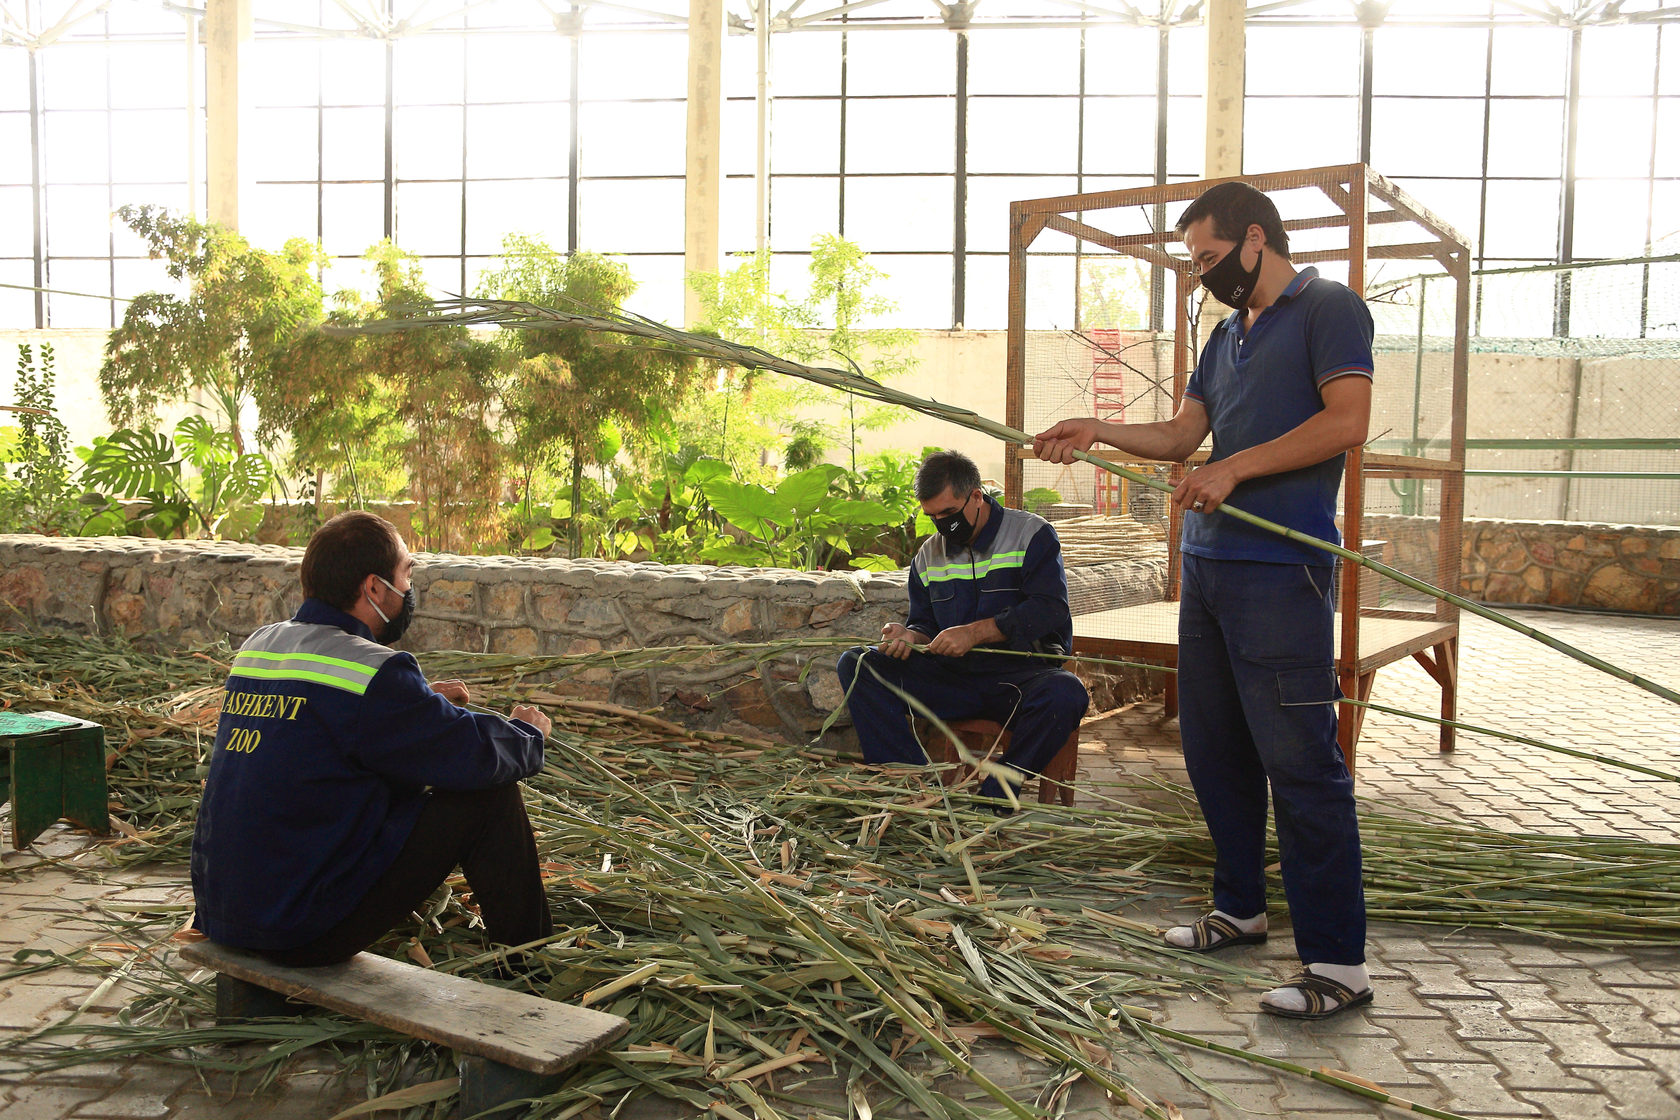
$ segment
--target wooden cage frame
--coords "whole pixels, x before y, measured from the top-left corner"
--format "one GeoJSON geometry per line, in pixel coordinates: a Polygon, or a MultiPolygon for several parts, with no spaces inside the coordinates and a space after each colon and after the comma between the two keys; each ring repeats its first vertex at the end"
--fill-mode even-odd
{"type": "MultiPolygon", "coordinates": [[[[1262,191],[1317,189],[1327,204],[1325,213],[1284,221],[1285,230],[1347,230],[1345,246],[1292,253],[1296,265],[1325,261],[1347,261],[1349,286],[1363,297],[1369,261],[1387,258],[1434,260],[1457,281],[1451,381],[1450,448],[1446,459],[1350,450],[1344,473],[1342,543],[1357,553],[1364,545],[1364,484],[1367,478],[1438,480],[1442,491],[1435,585],[1457,593],[1461,560],[1445,529],[1462,527],[1471,283],[1470,247],[1456,231],[1367,165],[1353,164],[1018,201],[1010,206],[1006,422],[1019,429],[1025,420],[1026,304],[1028,250],[1046,228],[1170,271],[1176,279],[1172,395],[1177,409],[1196,356],[1190,352],[1189,298],[1197,282],[1187,260],[1165,251],[1174,230],[1118,236],[1091,223],[1105,210],[1142,206],[1162,219],[1166,204],[1189,202],[1215,184],[1237,178],[1262,191]],[[1370,243],[1371,226],[1406,222],[1422,229],[1428,239],[1404,243],[1370,243]]],[[[1335,665],[1344,696],[1368,701],[1378,667],[1411,655],[1441,687],[1443,719],[1455,718],[1458,659],[1458,607],[1437,599],[1431,612],[1360,607],[1361,566],[1342,562],[1335,665]]],[[[1075,618],[1075,650],[1101,656],[1134,656],[1176,664],[1177,641],[1097,635],[1075,618]]],[[[1344,703],[1340,706],[1339,739],[1351,771],[1365,707],[1344,703]]],[[[1032,451],[1010,444],[1005,451],[1006,503],[1019,507],[1022,496],[1022,463],[1032,451]]],[[[1173,510],[1168,533],[1168,604],[1179,597],[1181,515],[1173,510]]],[[[1441,727],[1440,750],[1453,749],[1453,728],[1441,727]]],[[[1176,712],[1176,689],[1168,683],[1168,714],[1176,712]]],[[[1184,478],[1185,464],[1173,465],[1173,481],[1184,478]]],[[[1102,615],[1123,616],[1127,608],[1102,615]]]]}

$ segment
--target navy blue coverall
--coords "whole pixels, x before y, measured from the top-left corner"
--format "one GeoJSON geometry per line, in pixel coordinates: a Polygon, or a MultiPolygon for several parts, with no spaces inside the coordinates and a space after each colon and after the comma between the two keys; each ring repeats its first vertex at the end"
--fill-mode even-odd
{"type": "MultiPolygon", "coordinates": [[[[1029,776],[1039,773],[1067,741],[1088,708],[1089,698],[1082,681],[1052,660],[1001,655],[979,646],[960,659],[919,652],[902,661],[867,647],[855,647],[841,655],[838,670],[866,762],[928,764],[928,756],[912,730],[909,705],[882,682],[912,695],[942,719],[988,718],[1011,728],[1011,745],[1001,762],[1029,776]]],[[[1072,624],[1059,540],[1050,524],[1032,513],[1006,508],[988,496],[988,521],[967,546],[949,549],[941,535],[931,536],[918,551],[910,571],[908,628],[932,638],[945,629],[991,617],[1006,640],[1000,648],[1064,655],[1071,650],[1072,624]]],[[[1002,797],[997,778],[988,777],[979,790],[985,796],[1002,797]]]]}

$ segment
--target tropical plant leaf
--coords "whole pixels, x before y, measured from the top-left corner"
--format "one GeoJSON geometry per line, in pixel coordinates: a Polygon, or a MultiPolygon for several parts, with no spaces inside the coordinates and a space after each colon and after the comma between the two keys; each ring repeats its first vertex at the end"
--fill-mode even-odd
{"type": "Polygon", "coordinates": [[[720,540],[709,543],[701,549],[700,556],[702,560],[721,565],[734,564],[746,566],[761,566],[774,561],[766,555],[765,550],[729,541],[720,540]]]}
{"type": "Polygon", "coordinates": [[[238,453],[237,445],[231,432],[219,432],[201,415],[190,415],[181,420],[175,427],[175,445],[178,452],[195,467],[203,471],[212,465],[232,463],[238,453]]]}
{"type": "Polygon", "coordinates": [[[533,530],[521,543],[520,548],[527,551],[541,551],[550,548],[554,543],[556,538],[553,529],[547,526],[540,526],[533,530]]]}
{"type": "Polygon", "coordinates": [[[729,521],[741,528],[764,535],[764,522],[784,528],[792,522],[792,508],[777,495],[760,486],[736,482],[731,479],[719,477],[707,481],[702,488],[714,510],[729,521]]]}
{"type": "Polygon", "coordinates": [[[791,511],[802,517],[807,516],[815,510],[827,499],[832,481],[839,475],[844,473],[843,468],[830,464],[823,464],[788,476],[777,486],[775,497],[791,511]]]}
{"type": "Polygon", "coordinates": [[[902,565],[891,557],[883,554],[866,554],[851,558],[850,565],[854,570],[879,571],[885,572],[901,570],[902,565]]]}
{"type": "Polygon", "coordinates": [[[124,511],[116,507],[108,507],[95,513],[83,523],[78,535],[89,536],[122,535],[128,527],[128,520],[124,511]]]}
{"type": "Polygon", "coordinates": [[[565,521],[571,519],[573,512],[571,500],[567,498],[559,498],[550,506],[549,515],[554,521],[565,521]]]}
{"type": "Polygon", "coordinates": [[[242,540],[249,539],[261,525],[264,515],[263,506],[254,504],[245,504],[236,507],[223,514],[215,523],[214,528],[215,535],[221,540],[242,540]]]}
{"type": "Polygon", "coordinates": [[[900,517],[880,502],[872,500],[842,500],[830,504],[824,511],[838,523],[855,526],[882,526],[899,524],[900,517]]]}
{"type": "Polygon", "coordinates": [[[711,479],[731,475],[732,471],[728,464],[718,459],[701,458],[689,465],[683,474],[683,480],[687,485],[699,487],[711,479]]]}
{"type": "Polygon", "coordinates": [[[247,452],[234,459],[229,468],[223,491],[223,500],[231,506],[256,500],[268,490],[274,478],[273,468],[266,456],[255,452],[247,452]]]}
{"type": "Polygon", "coordinates": [[[93,447],[86,449],[83,482],[92,488],[108,491],[121,498],[132,498],[148,492],[177,494],[181,492],[180,461],[171,438],[163,433],[123,428],[106,437],[96,437],[93,447]]]}
{"type": "Polygon", "coordinates": [[[148,529],[159,538],[169,538],[180,534],[194,519],[194,509],[189,501],[154,492],[142,495],[150,504],[146,510],[133,519],[134,523],[148,529]]]}

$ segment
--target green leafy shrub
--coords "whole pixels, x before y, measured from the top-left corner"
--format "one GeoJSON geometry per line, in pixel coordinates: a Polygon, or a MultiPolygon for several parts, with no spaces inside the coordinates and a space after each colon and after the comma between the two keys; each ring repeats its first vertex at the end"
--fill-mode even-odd
{"type": "Polygon", "coordinates": [[[263,518],[260,502],[275,478],[269,459],[259,451],[240,452],[233,432],[216,430],[201,416],[188,416],[176,426],[174,437],[161,432],[125,428],[95,439],[91,447],[76,449],[84,461],[81,479],[90,491],[84,498],[89,515],[81,530],[84,534],[149,533],[159,537],[194,536],[241,540],[253,534],[263,518]]]}
{"type": "Polygon", "coordinates": [[[67,430],[56,414],[54,352],[50,344],[41,344],[38,354],[30,344],[19,344],[14,397],[19,408],[17,424],[0,428],[0,531],[60,534],[73,530],[81,521],[73,467],[67,448],[67,430]]]}

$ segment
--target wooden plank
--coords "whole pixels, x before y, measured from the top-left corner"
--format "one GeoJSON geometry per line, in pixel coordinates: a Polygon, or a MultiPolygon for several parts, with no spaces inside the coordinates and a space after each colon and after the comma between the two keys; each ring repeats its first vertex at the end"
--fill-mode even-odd
{"type": "Polygon", "coordinates": [[[1390,473],[1402,477],[1410,477],[1402,472],[1414,472],[1425,477],[1443,476],[1463,471],[1463,463],[1447,459],[1432,459],[1424,457],[1366,451],[1364,458],[1364,467],[1368,473],[1390,473]]]}
{"type": "Polygon", "coordinates": [[[560,1003],[364,953],[343,964],[305,968],[280,966],[248,951],[204,941],[184,945],[179,952],[184,960],[315,1005],[349,1014],[408,1035],[533,1073],[550,1074],[562,1071],[595,1054],[628,1031],[629,1023],[621,1017],[560,1003]]]}
{"type": "Polygon", "coordinates": [[[1125,240],[1116,235],[1059,214],[1044,217],[1044,226],[1081,239],[1140,258],[1158,266],[1180,272],[1188,272],[1189,262],[1144,245],[1134,244],[1127,246],[1120,243],[1125,240]]]}
{"type": "MultiPolygon", "coordinates": [[[[1076,653],[1106,651],[1123,656],[1142,657],[1177,664],[1177,602],[1159,601],[1074,616],[1074,644],[1076,653]]],[[[1457,623],[1430,619],[1387,618],[1361,614],[1355,670],[1362,674],[1457,638],[1457,623]]],[[[1337,612],[1335,623],[1335,653],[1339,658],[1342,638],[1341,613],[1337,612]]]]}

